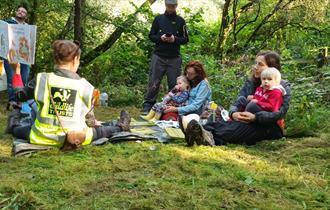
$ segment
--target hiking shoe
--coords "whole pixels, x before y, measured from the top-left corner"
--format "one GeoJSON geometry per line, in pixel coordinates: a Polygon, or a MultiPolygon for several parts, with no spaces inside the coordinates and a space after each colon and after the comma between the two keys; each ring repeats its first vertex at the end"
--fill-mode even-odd
{"type": "Polygon", "coordinates": [[[8,116],[7,121],[7,127],[5,131],[5,133],[10,134],[12,134],[13,130],[13,128],[20,125],[21,115],[20,110],[18,109],[14,109],[13,112],[12,110],[8,116]]]}
{"type": "Polygon", "coordinates": [[[9,101],[6,108],[8,110],[6,111],[11,111],[15,109],[19,109],[20,107],[18,103],[14,101],[9,101]]]}
{"type": "Polygon", "coordinates": [[[197,138],[196,140],[196,144],[199,145],[211,146],[215,146],[215,142],[213,136],[211,132],[206,130],[203,127],[202,130],[202,138],[197,138]]]}
{"type": "Polygon", "coordinates": [[[208,131],[207,131],[195,120],[191,120],[188,124],[186,131],[186,141],[189,147],[190,146],[192,146],[195,141],[197,145],[214,146],[215,144],[212,133],[208,131]]]}
{"type": "Polygon", "coordinates": [[[200,139],[204,138],[203,137],[202,129],[200,124],[195,120],[191,120],[188,124],[185,133],[186,133],[185,138],[185,140],[187,144],[187,146],[193,146],[194,144],[194,142],[201,141],[200,139]]]}
{"type": "Polygon", "coordinates": [[[117,123],[117,127],[118,125],[122,130],[123,131],[130,131],[130,125],[131,119],[130,115],[126,110],[122,110],[120,114],[120,118],[117,123]]]}

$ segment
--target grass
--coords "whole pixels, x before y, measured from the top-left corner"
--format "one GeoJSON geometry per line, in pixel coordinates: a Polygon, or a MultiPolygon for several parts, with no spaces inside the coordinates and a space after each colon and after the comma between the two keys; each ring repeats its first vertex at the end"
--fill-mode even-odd
{"type": "MultiPolygon", "coordinates": [[[[266,141],[250,147],[238,145],[232,145],[217,147],[207,147],[203,146],[188,148],[182,141],[177,140],[169,144],[162,144],[152,141],[146,141],[141,143],[129,142],[99,146],[87,146],[75,152],[69,153],[64,153],[57,150],[45,151],[23,157],[11,157],[11,136],[4,134],[7,113],[4,106],[0,110],[0,182],[0,209],[7,209],[329,209],[330,203],[330,192],[329,188],[330,172],[330,133],[323,133],[316,137],[266,141]]],[[[102,120],[114,118],[119,114],[120,108],[97,108],[97,115],[102,120]]],[[[139,114],[137,108],[127,107],[134,117],[139,114]]]]}

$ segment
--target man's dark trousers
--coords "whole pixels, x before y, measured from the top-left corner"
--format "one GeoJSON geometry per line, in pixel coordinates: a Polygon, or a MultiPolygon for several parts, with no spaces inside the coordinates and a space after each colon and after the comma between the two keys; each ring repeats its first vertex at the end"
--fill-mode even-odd
{"type": "Polygon", "coordinates": [[[150,109],[156,101],[159,90],[160,85],[162,79],[166,72],[168,83],[168,91],[170,91],[176,84],[176,78],[181,74],[181,70],[182,60],[180,56],[171,58],[161,57],[153,53],[150,65],[149,74],[149,80],[147,94],[145,95],[143,107],[147,107],[150,109]]]}

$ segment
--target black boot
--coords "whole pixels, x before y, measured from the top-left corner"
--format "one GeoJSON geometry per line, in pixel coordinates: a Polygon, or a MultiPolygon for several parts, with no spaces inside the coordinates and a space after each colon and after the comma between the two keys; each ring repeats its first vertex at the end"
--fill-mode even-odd
{"type": "Polygon", "coordinates": [[[122,130],[123,131],[130,131],[130,125],[131,119],[130,115],[127,111],[123,110],[122,110],[120,114],[120,118],[117,123],[117,127],[118,125],[122,130]]]}
{"type": "Polygon", "coordinates": [[[21,114],[19,109],[14,109],[9,115],[7,121],[8,119],[7,123],[7,127],[5,131],[5,133],[10,134],[12,134],[13,130],[13,129],[15,126],[19,126],[20,124],[21,114]]]}
{"type": "Polygon", "coordinates": [[[193,146],[195,141],[197,145],[214,146],[215,144],[212,133],[208,131],[206,131],[196,120],[192,120],[188,123],[186,131],[186,136],[185,140],[186,140],[188,146],[193,146]]]}

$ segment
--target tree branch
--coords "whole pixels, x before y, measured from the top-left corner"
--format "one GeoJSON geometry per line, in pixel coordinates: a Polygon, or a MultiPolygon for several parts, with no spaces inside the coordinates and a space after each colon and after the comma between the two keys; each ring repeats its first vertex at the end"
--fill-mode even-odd
{"type": "Polygon", "coordinates": [[[284,0],[279,0],[276,4],[271,12],[267,15],[264,18],[260,23],[255,29],[248,39],[247,40],[244,46],[245,47],[247,47],[250,42],[256,39],[256,37],[259,31],[268,20],[278,11],[285,8],[287,6],[292,2],[295,0],[290,0],[285,4],[281,7],[280,7],[284,0]]]}
{"type": "Polygon", "coordinates": [[[113,46],[114,43],[119,39],[121,35],[125,30],[127,28],[134,24],[137,14],[144,8],[148,6],[153,4],[156,0],[146,0],[140,7],[140,8],[130,15],[128,17],[124,22],[121,27],[117,27],[113,33],[101,44],[97,46],[97,47],[90,51],[82,57],[81,62],[82,60],[81,66],[86,66],[96,58],[103,53],[113,46]]]}

